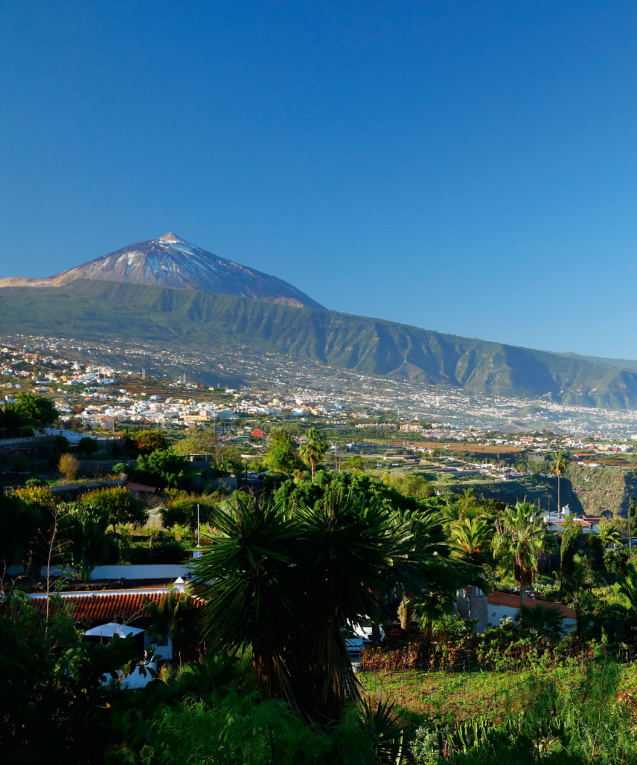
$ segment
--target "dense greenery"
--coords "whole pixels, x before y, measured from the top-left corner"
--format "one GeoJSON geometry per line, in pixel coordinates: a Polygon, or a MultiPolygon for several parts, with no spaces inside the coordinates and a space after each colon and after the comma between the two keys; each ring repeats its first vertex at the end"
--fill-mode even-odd
{"type": "Polygon", "coordinates": [[[21,392],[17,395],[15,403],[5,403],[0,409],[0,430],[6,436],[18,436],[27,435],[30,430],[41,430],[52,425],[58,420],[59,414],[52,400],[48,398],[30,393],[21,392]]]}
{"type": "MultiPolygon", "coordinates": [[[[90,647],[64,608],[40,617],[7,582],[0,604],[0,757],[7,761],[47,762],[47,752],[59,752],[67,763],[111,762],[156,765],[163,763],[355,763],[406,762],[440,765],[447,762],[629,763],[637,760],[637,678],[625,661],[637,652],[637,571],[627,549],[609,549],[619,538],[614,524],[602,524],[599,533],[586,535],[568,521],[560,541],[544,527],[531,504],[503,505],[472,494],[430,496],[427,481],[377,481],[362,473],[332,473],[319,469],[275,482],[260,499],[238,491],[233,497],[187,494],[172,488],[156,495],[165,532],[155,524],[142,529],[148,511],[124,489],[116,487],[87,493],[76,502],[63,502],[45,486],[30,486],[0,497],[0,558],[6,563],[70,566],[76,579],[87,580],[93,567],[108,560],[180,562],[184,556],[186,529],[194,529],[198,504],[208,552],[195,565],[208,604],[202,609],[188,609],[174,592],[161,607],[149,607],[149,632],[170,634],[200,660],[168,669],[143,691],[118,691],[100,684],[99,678],[142,660],[126,640],[112,647],[90,647]],[[528,600],[517,618],[477,636],[470,621],[459,619],[454,607],[457,589],[471,585],[522,592],[533,586],[547,597],[545,604],[528,600]],[[351,625],[369,617],[377,635],[382,622],[388,639],[363,655],[360,675],[354,675],[344,639],[351,625]],[[576,610],[577,630],[566,637],[563,618],[549,601],[559,599],[576,610]]],[[[146,466],[156,450],[140,460],[146,466]]]]}

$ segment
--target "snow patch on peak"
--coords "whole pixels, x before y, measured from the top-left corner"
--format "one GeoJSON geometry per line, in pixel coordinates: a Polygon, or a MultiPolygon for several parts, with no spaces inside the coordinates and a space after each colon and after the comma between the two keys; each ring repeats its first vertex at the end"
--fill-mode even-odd
{"type": "Polygon", "coordinates": [[[172,232],[169,232],[159,238],[159,241],[170,243],[174,243],[183,242],[185,241],[172,232]]]}

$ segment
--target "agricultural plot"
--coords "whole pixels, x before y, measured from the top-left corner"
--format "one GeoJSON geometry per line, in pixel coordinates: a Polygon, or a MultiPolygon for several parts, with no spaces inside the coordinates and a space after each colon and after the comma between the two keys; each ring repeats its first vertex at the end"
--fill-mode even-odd
{"type": "MultiPolygon", "coordinates": [[[[478,718],[486,722],[497,723],[510,714],[523,711],[529,683],[556,681],[563,689],[579,688],[590,667],[590,663],[576,658],[548,666],[540,664],[533,667],[526,666],[518,669],[447,670],[425,671],[416,670],[361,672],[358,676],[366,693],[377,699],[390,700],[398,706],[418,715],[431,724],[457,725],[478,718]]],[[[622,664],[618,694],[637,695],[637,664],[622,664]]]]}

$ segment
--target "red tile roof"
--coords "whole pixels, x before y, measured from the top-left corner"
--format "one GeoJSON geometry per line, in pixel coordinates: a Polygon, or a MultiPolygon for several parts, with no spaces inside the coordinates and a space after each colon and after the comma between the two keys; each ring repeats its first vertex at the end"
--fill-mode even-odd
{"type": "MultiPolygon", "coordinates": [[[[495,591],[488,594],[488,606],[501,606],[508,607],[519,610],[520,604],[520,599],[519,595],[495,591]]],[[[543,604],[549,607],[558,609],[564,618],[576,619],[576,615],[575,611],[560,603],[545,600],[541,598],[533,598],[525,596],[525,607],[534,608],[541,604],[543,604]]]]}
{"type": "MultiPolygon", "coordinates": [[[[64,608],[72,614],[76,621],[92,621],[103,622],[116,621],[120,623],[129,623],[137,619],[148,617],[145,605],[146,599],[158,604],[164,601],[166,597],[166,593],[132,593],[102,594],[95,592],[79,595],[71,595],[63,597],[64,608]]],[[[46,598],[31,598],[29,603],[42,613],[46,611],[46,598]]],[[[54,612],[63,606],[51,602],[50,613],[54,612]]],[[[196,607],[202,606],[202,601],[195,597],[191,603],[196,607]]]]}

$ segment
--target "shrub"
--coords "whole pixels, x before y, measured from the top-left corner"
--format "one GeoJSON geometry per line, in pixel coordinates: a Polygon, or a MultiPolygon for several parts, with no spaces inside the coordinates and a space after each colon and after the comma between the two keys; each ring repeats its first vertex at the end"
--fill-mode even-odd
{"type": "Polygon", "coordinates": [[[167,449],[169,445],[168,441],[164,435],[156,431],[143,431],[133,435],[129,439],[131,444],[138,454],[143,455],[148,455],[157,450],[163,450],[167,449]]]}
{"type": "Polygon", "coordinates": [[[77,446],[77,451],[88,456],[100,450],[100,446],[97,440],[90,437],[83,437],[79,442],[77,446]]]}
{"type": "Polygon", "coordinates": [[[133,496],[131,492],[122,487],[110,487],[90,492],[81,498],[81,503],[85,506],[92,506],[108,514],[108,519],[114,530],[119,525],[130,523],[136,526],[140,526],[146,523],[148,519],[148,513],[143,504],[133,496]]]}
{"type": "Polygon", "coordinates": [[[74,456],[68,453],[64,453],[60,458],[58,465],[58,469],[59,471],[66,481],[72,481],[76,476],[79,470],[79,462],[74,456]]]}
{"type": "Polygon", "coordinates": [[[189,466],[188,459],[176,454],[171,449],[158,449],[147,455],[140,455],[137,462],[139,470],[150,475],[164,485],[179,488],[184,481],[185,473],[189,466]]]}
{"type": "Polygon", "coordinates": [[[172,528],[177,524],[184,526],[188,526],[191,530],[197,527],[197,507],[199,504],[199,519],[201,524],[208,523],[211,518],[213,510],[213,505],[200,499],[190,498],[173,499],[167,507],[160,510],[160,514],[164,528],[172,528]]]}

